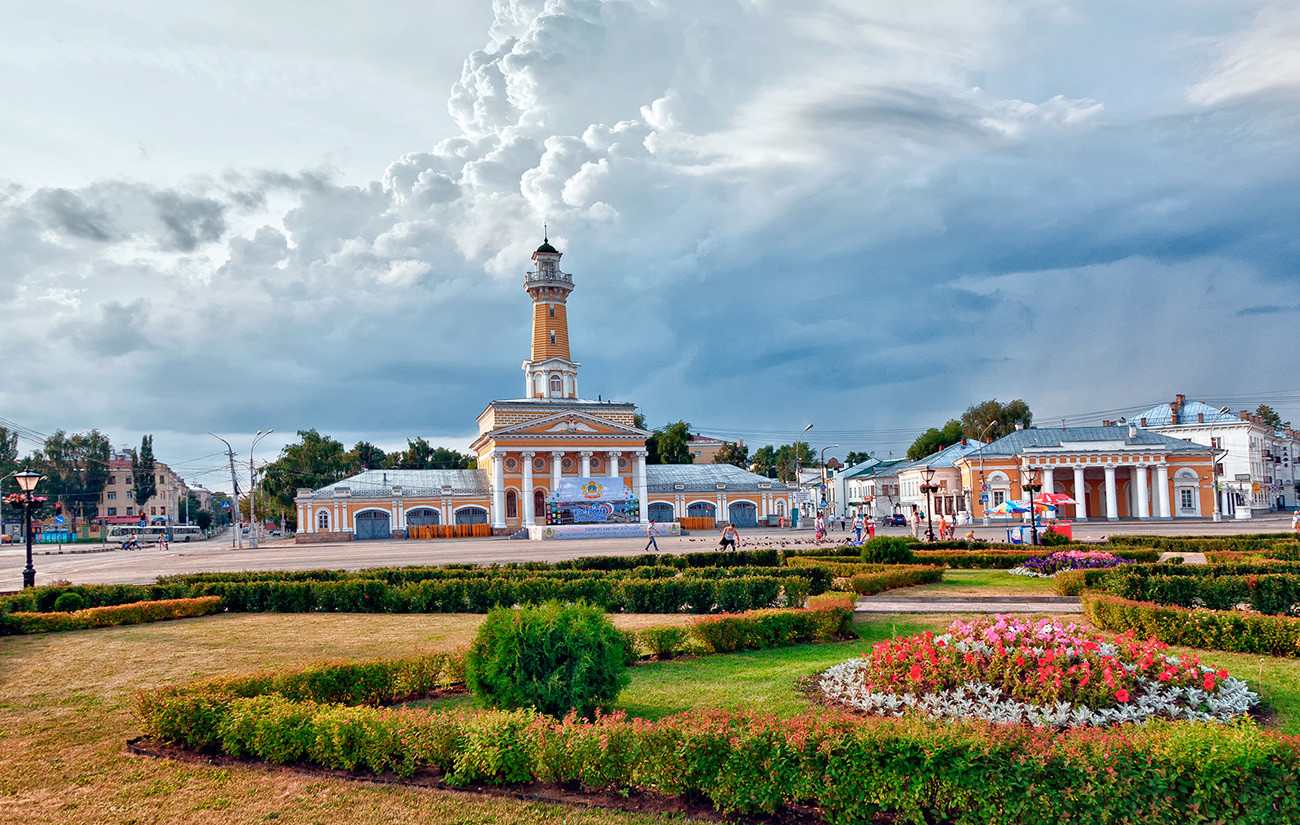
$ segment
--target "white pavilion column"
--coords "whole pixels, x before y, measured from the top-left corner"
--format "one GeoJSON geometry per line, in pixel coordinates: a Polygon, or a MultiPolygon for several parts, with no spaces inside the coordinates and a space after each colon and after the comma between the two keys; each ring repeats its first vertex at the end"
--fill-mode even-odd
{"type": "Polygon", "coordinates": [[[1118,502],[1117,497],[1116,474],[1115,466],[1112,464],[1108,464],[1104,467],[1106,506],[1106,518],[1113,521],[1118,519],[1118,502]]]}
{"type": "Polygon", "coordinates": [[[550,453],[551,461],[551,489],[552,493],[558,491],[561,482],[562,470],[563,451],[553,451],[550,453]]]}
{"type": "Polygon", "coordinates": [[[1170,494],[1168,472],[1168,464],[1161,463],[1156,465],[1155,476],[1156,497],[1158,517],[1162,519],[1171,519],[1170,494]]]}
{"type": "Polygon", "coordinates": [[[1137,482],[1136,495],[1137,501],[1136,514],[1138,519],[1146,519],[1150,518],[1148,483],[1148,469],[1146,465],[1134,465],[1132,470],[1137,482]]]}
{"type": "Polygon", "coordinates": [[[1075,506],[1075,520],[1080,521],[1086,521],[1088,516],[1087,512],[1086,485],[1084,477],[1084,469],[1081,465],[1073,467],[1074,481],[1074,492],[1072,497],[1078,502],[1075,506]]]}
{"type": "Polygon", "coordinates": [[[523,463],[523,481],[521,495],[524,518],[523,525],[529,527],[535,526],[535,516],[533,510],[533,488],[534,484],[533,475],[532,460],[535,454],[529,451],[521,452],[521,459],[523,463]]]}
{"type": "Polygon", "coordinates": [[[495,451],[491,454],[492,466],[492,528],[505,528],[504,483],[504,452],[495,451]]]}
{"type": "MultiPolygon", "coordinates": [[[[1043,469],[1043,483],[1041,495],[1054,493],[1054,467],[1048,466],[1043,469]]],[[[1056,514],[1058,518],[1061,516],[1059,506],[1056,509],[1056,514]]]]}
{"type": "Polygon", "coordinates": [[[607,477],[614,478],[619,476],[619,460],[622,454],[620,451],[608,451],[606,456],[607,460],[607,477]]]}
{"type": "Polygon", "coordinates": [[[640,517],[640,522],[645,524],[648,520],[647,484],[646,479],[646,457],[649,453],[644,450],[636,451],[635,475],[636,495],[639,503],[640,517]]]}
{"type": "Polygon", "coordinates": [[[589,450],[585,450],[580,453],[582,464],[582,478],[591,478],[591,460],[593,452],[589,450]]]}

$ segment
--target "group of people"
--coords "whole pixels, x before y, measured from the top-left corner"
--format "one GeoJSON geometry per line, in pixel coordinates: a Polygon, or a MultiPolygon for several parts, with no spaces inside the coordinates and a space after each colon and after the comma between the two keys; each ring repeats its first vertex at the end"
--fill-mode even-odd
{"type": "MultiPolygon", "coordinates": [[[[719,550],[734,550],[738,549],[739,535],[734,525],[728,523],[722,529],[719,550]]],[[[652,547],[655,552],[659,552],[656,539],[659,534],[656,522],[650,521],[647,526],[647,534],[648,540],[645,550],[649,551],[652,547]]]]}

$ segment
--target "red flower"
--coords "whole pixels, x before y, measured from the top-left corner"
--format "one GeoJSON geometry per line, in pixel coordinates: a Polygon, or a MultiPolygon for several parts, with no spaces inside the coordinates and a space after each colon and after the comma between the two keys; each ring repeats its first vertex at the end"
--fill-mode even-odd
{"type": "Polygon", "coordinates": [[[1213,673],[1206,673],[1202,686],[1204,690],[1213,690],[1215,686],[1215,677],[1213,673]]]}
{"type": "Polygon", "coordinates": [[[1127,690],[1120,688],[1122,689],[1117,690],[1115,695],[1117,700],[1120,702],[1125,702],[1129,701],[1130,696],[1127,690]]]}
{"type": "Polygon", "coordinates": [[[913,664],[909,671],[909,678],[915,681],[919,681],[922,676],[922,672],[921,667],[917,664],[913,664]]]}

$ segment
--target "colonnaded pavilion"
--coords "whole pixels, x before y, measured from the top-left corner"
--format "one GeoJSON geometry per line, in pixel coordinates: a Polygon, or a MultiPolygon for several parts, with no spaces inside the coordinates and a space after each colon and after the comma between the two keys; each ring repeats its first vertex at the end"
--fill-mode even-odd
{"type": "Polygon", "coordinates": [[[729,464],[647,465],[646,439],[652,434],[636,426],[636,407],[633,403],[583,399],[578,394],[578,363],[570,358],[566,300],[574,288],[573,276],[559,270],[560,252],[546,240],[532,256],[535,266],[523,283],[533,305],[531,358],[524,362],[525,397],[490,402],[478,418],[479,434],[471,446],[478,458],[478,470],[370,470],[315,490],[297,490],[298,542],[310,542],[446,535],[524,535],[538,539],[587,536],[644,535],[649,520],[663,525],[662,533],[675,534],[681,524],[708,528],[723,520],[742,528],[777,522],[790,512],[794,488],[729,464]],[[574,498],[591,498],[593,506],[571,506],[574,498]]]}

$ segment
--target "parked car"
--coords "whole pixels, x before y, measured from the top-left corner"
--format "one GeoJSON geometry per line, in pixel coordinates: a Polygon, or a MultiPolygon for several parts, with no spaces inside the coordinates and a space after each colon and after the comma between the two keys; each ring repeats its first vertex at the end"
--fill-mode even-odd
{"type": "Polygon", "coordinates": [[[905,516],[900,513],[895,513],[881,518],[880,521],[883,526],[906,526],[907,522],[905,516]]]}

